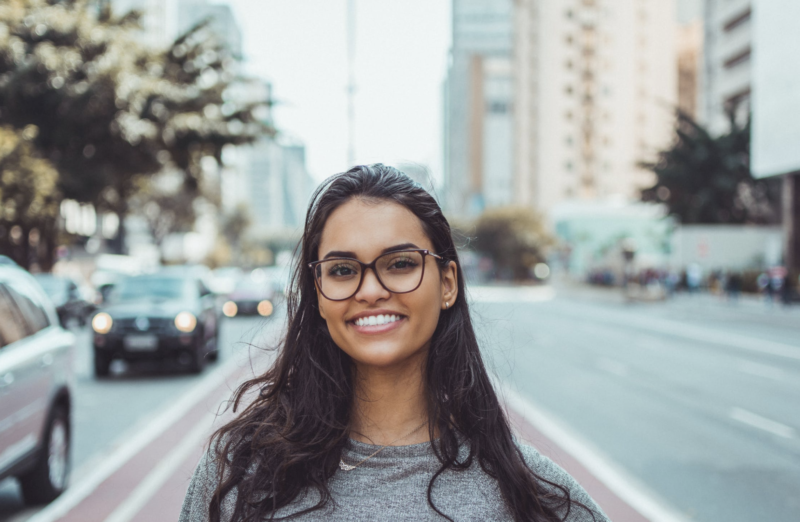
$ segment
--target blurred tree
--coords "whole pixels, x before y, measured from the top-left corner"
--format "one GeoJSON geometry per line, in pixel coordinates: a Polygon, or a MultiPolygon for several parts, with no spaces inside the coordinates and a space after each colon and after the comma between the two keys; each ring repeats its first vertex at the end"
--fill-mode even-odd
{"type": "Polygon", "coordinates": [[[475,229],[475,238],[473,245],[476,250],[492,259],[496,270],[495,278],[502,279],[524,280],[532,278],[531,268],[544,259],[544,250],[553,243],[552,239],[547,233],[540,217],[527,207],[504,207],[485,211],[478,219],[475,229]]]}
{"type": "MultiPolygon", "coordinates": [[[[132,195],[147,184],[141,181],[169,166],[183,173],[183,189],[190,198],[203,195],[201,160],[208,155],[219,160],[224,145],[248,143],[274,130],[259,112],[269,100],[251,100],[243,102],[230,94],[238,80],[235,63],[204,22],[192,28],[165,51],[141,45],[138,12],[115,17],[108,7],[99,9],[85,0],[5,0],[0,7],[0,123],[20,128],[32,124],[41,129],[34,143],[59,170],[58,186],[63,197],[94,204],[98,210],[115,212],[123,225],[132,195]]],[[[179,202],[153,199],[162,210],[179,202]]],[[[116,250],[121,251],[124,244],[124,229],[121,225],[116,250]]],[[[218,186],[204,192],[213,201],[220,190],[218,186]]]]}
{"type": "Polygon", "coordinates": [[[38,131],[35,126],[30,125],[19,131],[6,127],[0,127],[0,254],[9,256],[22,266],[31,269],[50,270],[53,259],[55,231],[60,200],[57,188],[58,173],[48,161],[37,156],[33,143],[38,131]]]}
{"type": "Polygon", "coordinates": [[[749,167],[750,143],[750,120],[743,125],[736,122],[734,107],[728,113],[731,130],[725,134],[715,137],[688,115],[678,110],[675,140],[671,148],[660,152],[656,162],[641,165],[657,174],[656,185],[642,191],[642,200],[666,203],[671,214],[676,216],[682,223],[696,223],[709,224],[722,223],[741,224],[745,223],[762,224],[777,223],[780,219],[780,180],[757,180],[752,177],[749,167]]]}
{"type": "Polygon", "coordinates": [[[182,173],[172,171],[160,173],[151,177],[140,179],[129,200],[129,210],[144,219],[156,245],[160,246],[169,234],[190,232],[194,225],[198,214],[196,210],[198,195],[197,190],[184,190],[184,182],[182,173]]]}

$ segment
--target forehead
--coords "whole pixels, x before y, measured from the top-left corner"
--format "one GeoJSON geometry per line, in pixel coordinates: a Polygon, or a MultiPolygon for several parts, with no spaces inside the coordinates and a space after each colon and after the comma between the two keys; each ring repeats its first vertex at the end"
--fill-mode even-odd
{"type": "Polygon", "coordinates": [[[385,248],[407,243],[412,243],[422,249],[432,249],[433,245],[424,230],[421,221],[407,208],[397,203],[385,200],[367,201],[360,199],[351,199],[336,209],[328,218],[322,232],[318,255],[320,259],[331,251],[354,252],[359,259],[368,261],[380,254],[385,248]]]}

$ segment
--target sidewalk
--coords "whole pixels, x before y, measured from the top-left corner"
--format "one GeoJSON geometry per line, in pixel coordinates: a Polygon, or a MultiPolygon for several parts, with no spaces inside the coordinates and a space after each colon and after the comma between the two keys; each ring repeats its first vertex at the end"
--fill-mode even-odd
{"type": "MultiPolygon", "coordinates": [[[[204,378],[195,389],[177,401],[179,407],[160,416],[134,440],[124,445],[102,465],[75,484],[60,498],[28,521],[37,522],[173,522],[177,519],[189,481],[212,430],[231,419],[230,411],[221,416],[217,414],[225,400],[229,399],[234,384],[242,381],[251,369],[233,366],[204,378]],[[201,394],[191,394],[203,389],[201,394]]],[[[596,467],[592,470],[583,462],[532,422],[531,416],[515,408],[517,404],[507,403],[509,416],[520,438],[531,444],[564,468],[578,480],[615,522],[644,522],[648,520],[671,522],[679,519],[667,517],[646,517],[616,490],[598,476],[596,467]]]]}

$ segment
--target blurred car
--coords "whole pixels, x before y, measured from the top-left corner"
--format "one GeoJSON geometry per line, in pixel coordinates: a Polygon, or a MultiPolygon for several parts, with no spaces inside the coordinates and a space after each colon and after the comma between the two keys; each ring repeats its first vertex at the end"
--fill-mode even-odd
{"type": "Polygon", "coordinates": [[[56,276],[49,274],[36,274],[34,277],[54,304],[61,324],[66,327],[70,319],[76,320],[80,326],[85,325],[88,318],[94,311],[96,307],[94,300],[89,297],[89,292],[85,289],[80,288],[75,281],[69,278],[56,276]]]}
{"type": "Polygon", "coordinates": [[[238,282],[244,277],[242,269],[234,266],[226,266],[213,270],[209,283],[209,287],[215,294],[223,296],[227,295],[234,291],[238,282]]]}
{"type": "Polygon", "coordinates": [[[269,279],[259,277],[253,278],[252,276],[241,279],[237,284],[233,292],[228,295],[222,306],[222,313],[229,318],[248,315],[252,316],[257,315],[268,317],[273,314],[275,301],[277,295],[273,285],[269,279]]]}
{"type": "Polygon", "coordinates": [[[0,263],[0,480],[12,476],[18,479],[25,502],[29,504],[42,504],[52,501],[67,488],[70,465],[72,390],[73,376],[71,372],[75,336],[61,327],[54,306],[31,275],[12,263],[0,263]]]}
{"type": "Polygon", "coordinates": [[[214,297],[201,280],[189,274],[182,274],[171,270],[167,272],[129,277],[122,280],[115,285],[109,294],[107,303],[92,318],[95,376],[108,377],[111,363],[115,358],[127,361],[152,360],[175,360],[195,373],[200,373],[208,360],[215,360],[217,355],[217,318],[214,297]]]}

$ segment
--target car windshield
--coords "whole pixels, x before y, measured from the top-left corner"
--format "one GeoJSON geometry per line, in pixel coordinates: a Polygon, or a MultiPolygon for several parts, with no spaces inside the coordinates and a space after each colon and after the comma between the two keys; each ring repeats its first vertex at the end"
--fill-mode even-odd
{"type": "Polygon", "coordinates": [[[116,302],[150,300],[163,300],[184,299],[188,298],[192,295],[189,281],[184,279],[172,277],[136,277],[125,279],[115,286],[111,293],[110,300],[116,302]]]}
{"type": "Polygon", "coordinates": [[[62,293],[66,291],[67,280],[47,275],[36,275],[35,277],[37,281],[48,296],[60,295],[62,293]]]}
{"type": "Polygon", "coordinates": [[[257,293],[268,293],[270,290],[270,281],[254,281],[250,276],[239,280],[236,285],[235,290],[238,293],[248,293],[252,294],[257,293]]]}

